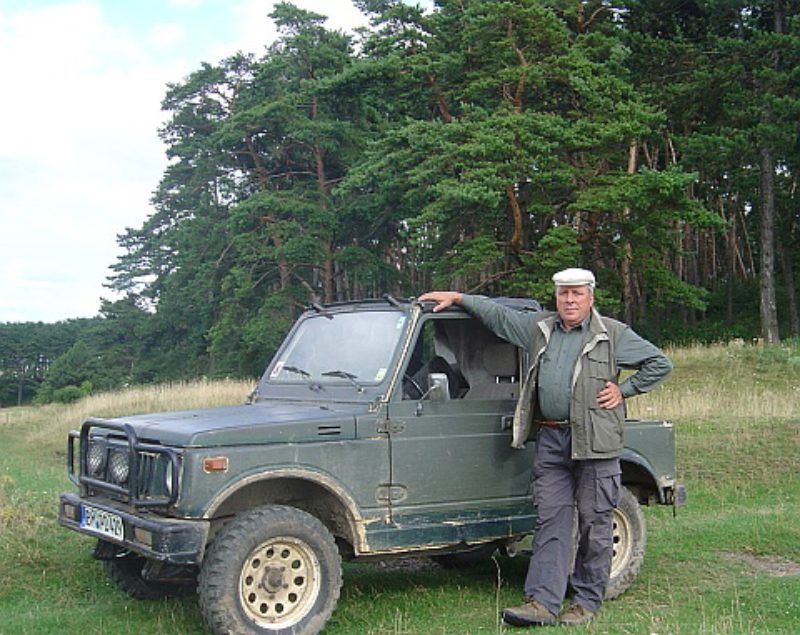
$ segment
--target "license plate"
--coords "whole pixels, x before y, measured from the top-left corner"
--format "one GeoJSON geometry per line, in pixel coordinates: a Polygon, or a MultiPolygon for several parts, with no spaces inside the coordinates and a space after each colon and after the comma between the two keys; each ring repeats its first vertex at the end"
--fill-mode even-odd
{"type": "Polygon", "coordinates": [[[102,535],[108,537],[123,541],[124,537],[124,527],[122,519],[119,515],[104,511],[90,506],[82,505],[80,527],[102,535]]]}

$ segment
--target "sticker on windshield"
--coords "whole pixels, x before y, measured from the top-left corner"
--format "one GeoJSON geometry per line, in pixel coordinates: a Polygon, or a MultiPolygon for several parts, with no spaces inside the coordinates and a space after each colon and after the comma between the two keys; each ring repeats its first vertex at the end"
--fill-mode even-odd
{"type": "Polygon", "coordinates": [[[383,367],[385,368],[379,368],[377,372],[374,380],[379,382],[383,380],[386,375],[387,369],[387,368],[383,367]]]}
{"type": "Polygon", "coordinates": [[[276,363],[276,364],[270,375],[270,379],[273,379],[277,377],[281,372],[285,363],[285,361],[280,361],[276,363]]]}
{"type": "Polygon", "coordinates": [[[406,316],[400,316],[397,321],[396,328],[398,330],[402,328],[406,320],[406,316]]]}

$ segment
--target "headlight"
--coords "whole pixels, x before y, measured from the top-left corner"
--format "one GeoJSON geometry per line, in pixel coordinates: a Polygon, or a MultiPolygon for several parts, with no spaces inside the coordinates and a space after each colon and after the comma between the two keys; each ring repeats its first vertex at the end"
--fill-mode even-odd
{"type": "Polygon", "coordinates": [[[87,468],[91,476],[98,477],[102,472],[105,467],[106,457],[105,447],[98,443],[90,443],[90,444],[87,456],[87,468]]]}
{"type": "Polygon", "coordinates": [[[128,480],[129,474],[129,457],[128,452],[115,450],[111,454],[109,462],[109,473],[112,480],[119,484],[123,484],[128,480]]]}

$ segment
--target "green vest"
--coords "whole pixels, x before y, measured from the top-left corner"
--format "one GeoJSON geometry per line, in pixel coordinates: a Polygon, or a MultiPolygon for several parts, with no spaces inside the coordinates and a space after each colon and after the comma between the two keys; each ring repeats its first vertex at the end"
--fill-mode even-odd
{"type": "MultiPolygon", "coordinates": [[[[570,421],[572,433],[572,458],[577,460],[615,457],[620,455],[624,446],[623,436],[624,432],[625,408],[624,403],[612,410],[601,409],[597,403],[596,396],[608,380],[617,383],[619,374],[614,352],[615,344],[628,326],[613,319],[601,317],[596,310],[592,308],[592,314],[572,376],[570,411],[570,421]]],[[[529,348],[531,363],[521,390],[514,417],[512,447],[523,448],[525,442],[535,436],[537,429],[534,421],[538,413],[537,394],[537,382],[540,360],[549,342],[559,314],[554,314],[538,321],[529,348]]]]}

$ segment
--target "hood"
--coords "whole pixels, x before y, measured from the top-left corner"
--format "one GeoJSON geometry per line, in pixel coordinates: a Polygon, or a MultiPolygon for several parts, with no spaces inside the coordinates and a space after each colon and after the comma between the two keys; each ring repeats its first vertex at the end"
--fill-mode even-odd
{"type": "Polygon", "coordinates": [[[327,404],[295,402],[276,402],[262,401],[254,404],[206,409],[144,414],[113,419],[114,423],[132,425],[140,441],[178,447],[204,447],[272,443],[287,443],[350,439],[355,438],[356,417],[367,412],[367,404],[327,404]]]}

